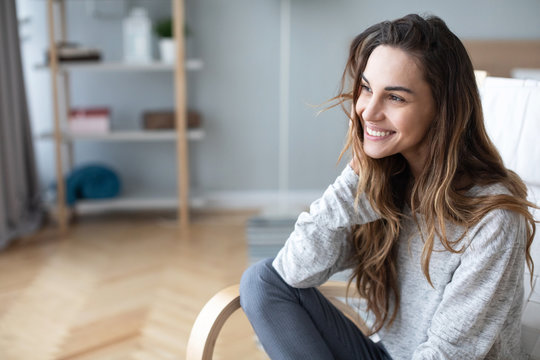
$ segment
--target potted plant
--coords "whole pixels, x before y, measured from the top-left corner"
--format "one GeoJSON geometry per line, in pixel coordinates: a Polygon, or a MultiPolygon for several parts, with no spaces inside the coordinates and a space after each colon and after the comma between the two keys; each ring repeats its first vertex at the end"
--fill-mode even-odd
{"type": "MultiPolygon", "coordinates": [[[[159,39],[159,49],[160,57],[163,62],[171,63],[175,61],[176,57],[176,49],[175,42],[173,36],[173,22],[172,18],[166,18],[156,22],[154,26],[154,30],[157,35],[159,39]]],[[[186,25],[184,28],[184,36],[188,37],[189,31],[186,25]]]]}

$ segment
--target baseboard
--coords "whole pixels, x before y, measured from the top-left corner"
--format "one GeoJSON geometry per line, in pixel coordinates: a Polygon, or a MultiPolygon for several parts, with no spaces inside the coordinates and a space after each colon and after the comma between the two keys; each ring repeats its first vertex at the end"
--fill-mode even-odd
{"type": "Polygon", "coordinates": [[[286,207],[296,209],[307,209],[311,203],[322,195],[323,191],[309,190],[297,190],[284,193],[277,191],[226,191],[206,192],[196,195],[204,200],[195,207],[205,209],[222,209],[226,210],[251,209],[259,209],[261,210],[286,207]]]}

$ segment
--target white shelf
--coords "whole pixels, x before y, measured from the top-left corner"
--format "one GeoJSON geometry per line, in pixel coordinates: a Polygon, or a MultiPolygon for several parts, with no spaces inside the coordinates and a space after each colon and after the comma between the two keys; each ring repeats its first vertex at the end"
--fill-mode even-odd
{"type": "Polygon", "coordinates": [[[151,198],[137,197],[122,197],[110,199],[94,200],[77,200],[75,208],[78,213],[93,213],[111,210],[115,211],[122,210],[172,210],[178,208],[178,199],[174,196],[169,197],[155,197],[151,198]]]}
{"type": "MultiPolygon", "coordinates": [[[[115,62],[93,61],[88,62],[70,62],[72,63],[63,62],[59,63],[59,71],[110,71],[114,72],[123,71],[174,71],[174,63],[155,62],[147,63],[137,63],[115,62]]],[[[203,68],[203,61],[199,59],[186,59],[185,66],[186,70],[191,71],[199,70],[203,68]]],[[[37,65],[37,69],[49,69],[49,65],[37,65]]]]}
{"type": "MultiPolygon", "coordinates": [[[[64,133],[63,137],[65,141],[94,141],[117,142],[138,142],[167,141],[175,141],[177,138],[177,134],[176,130],[134,130],[132,131],[114,131],[104,134],[80,134],[64,133]]],[[[189,129],[187,132],[187,139],[193,141],[202,140],[205,136],[205,131],[201,129],[189,129]]],[[[51,133],[40,134],[38,138],[45,139],[51,139],[55,136],[51,133]]]]}
{"type": "MultiPolygon", "coordinates": [[[[142,196],[121,196],[117,198],[110,199],[90,200],[77,200],[75,207],[76,213],[97,213],[107,211],[134,211],[157,210],[174,210],[178,209],[178,198],[176,195],[166,196],[142,196]]],[[[204,206],[205,200],[202,198],[190,198],[190,207],[200,207],[204,206]]]]}
{"type": "MultiPolygon", "coordinates": [[[[173,211],[178,209],[178,198],[176,194],[166,195],[133,194],[129,195],[122,195],[118,197],[109,199],[101,199],[89,200],[77,199],[73,209],[79,214],[94,214],[113,211],[148,211],[169,210],[173,211]]],[[[206,199],[202,197],[191,197],[189,206],[192,208],[203,208],[206,204],[206,199]]],[[[56,205],[52,203],[47,205],[51,213],[53,213],[56,205]]]]}

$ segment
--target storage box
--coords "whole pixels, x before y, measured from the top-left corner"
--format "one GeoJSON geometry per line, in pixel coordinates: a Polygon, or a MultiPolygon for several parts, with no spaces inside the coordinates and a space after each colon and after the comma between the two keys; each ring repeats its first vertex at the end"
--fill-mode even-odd
{"type": "MultiPolygon", "coordinates": [[[[143,128],[147,130],[172,129],[176,128],[175,127],[175,111],[148,111],[143,114],[143,128]]],[[[191,110],[188,110],[187,125],[188,128],[197,128],[201,127],[201,116],[199,112],[191,110]]]]}
{"type": "Polygon", "coordinates": [[[87,134],[102,134],[110,132],[110,110],[107,108],[101,107],[99,108],[75,108],[70,110],[68,124],[69,131],[74,134],[78,134],[82,135],[87,134]]]}

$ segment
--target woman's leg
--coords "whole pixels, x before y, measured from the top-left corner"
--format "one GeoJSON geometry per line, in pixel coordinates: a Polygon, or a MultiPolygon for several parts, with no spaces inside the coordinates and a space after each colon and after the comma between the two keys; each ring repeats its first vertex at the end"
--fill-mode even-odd
{"type": "Polygon", "coordinates": [[[344,359],[390,359],[385,350],[362,334],[360,330],[334,306],[316,288],[300,289],[294,288],[286,284],[272,266],[272,259],[268,259],[251,266],[243,275],[240,288],[240,299],[242,307],[251,323],[265,350],[272,360],[291,359],[309,359],[313,360],[344,359]]]}

